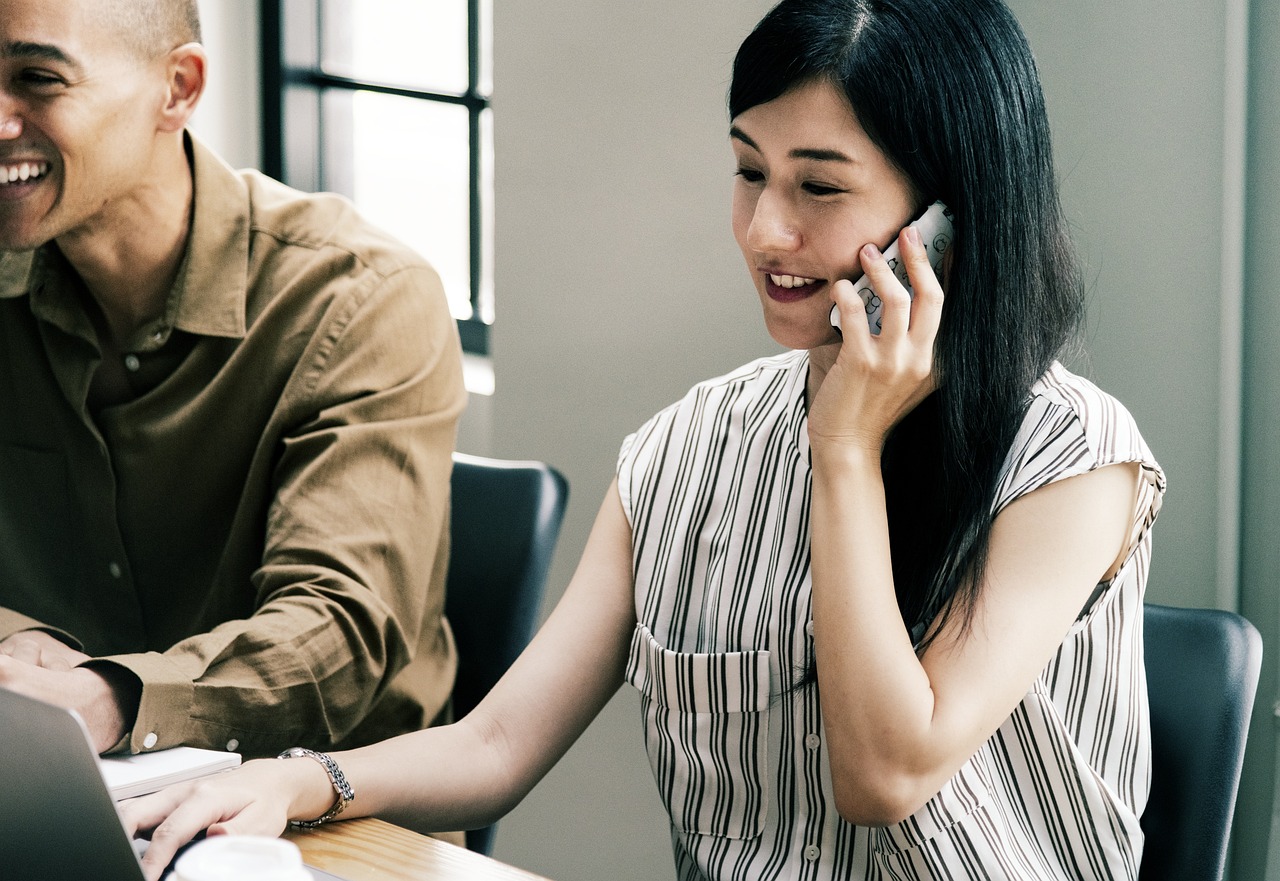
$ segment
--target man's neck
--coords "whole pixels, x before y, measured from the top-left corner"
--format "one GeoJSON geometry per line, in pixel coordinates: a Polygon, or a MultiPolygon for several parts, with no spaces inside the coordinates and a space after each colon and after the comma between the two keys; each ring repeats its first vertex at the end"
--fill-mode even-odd
{"type": "Polygon", "coordinates": [[[80,277],[101,312],[115,349],[123,346],[140,327],[162,314],[185,251],[190,228],[193,193],[192,170],[180,140],[176,151],[170,151],[146,186],[112,207],[95,227],[58,238],[58,247],[80,277]]]}

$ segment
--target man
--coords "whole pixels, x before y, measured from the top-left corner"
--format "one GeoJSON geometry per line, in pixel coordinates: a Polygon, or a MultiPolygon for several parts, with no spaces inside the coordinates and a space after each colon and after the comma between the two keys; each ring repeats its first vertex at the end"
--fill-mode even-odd
{"type": "Polygon", "coordinates": [[[442,615],[451,448],[464,396],[456,331],[436,275],[421,259],[361,221],[346,202],[331,196],[305,196],[252,172],[235,173],[185,131],[207,76],[194,0],[0,0],[0,670],[0,686],[77,709],[99,750],[148,750],[186,744],[265,755],[293,745],[355,745],[428,724],[447,702],[456,659],[442,615]]]}

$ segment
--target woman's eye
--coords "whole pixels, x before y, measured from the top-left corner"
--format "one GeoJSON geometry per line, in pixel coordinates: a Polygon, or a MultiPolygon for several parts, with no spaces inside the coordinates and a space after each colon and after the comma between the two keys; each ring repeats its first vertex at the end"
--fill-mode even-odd
{"type": "Polygon", "coordinates": [[[736,173],[737,176],[748,182],[755,183],[763,181],[764,177],[763,173],[755,169],[744,167],[739,167],[736,173]]]}
{"type": "Polygon", "coordinates": [[[840,188],[815,182],[808,182],[803,185],[805,191],[813,195],[822,196],[837,194],[844,191],[840,188]]]}

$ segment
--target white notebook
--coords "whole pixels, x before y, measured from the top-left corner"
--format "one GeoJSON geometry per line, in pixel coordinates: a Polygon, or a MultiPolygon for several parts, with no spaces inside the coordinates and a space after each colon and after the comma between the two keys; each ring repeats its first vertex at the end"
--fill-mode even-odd
{"type": "Polygon", "coordinates": [[[170,785],[236,767],[242,762],[238,753],[187,747],[176,747],[168,749],[133,755],[104,757],[98,761],[111,796],[117,800],[150,793],[170,785]]]}

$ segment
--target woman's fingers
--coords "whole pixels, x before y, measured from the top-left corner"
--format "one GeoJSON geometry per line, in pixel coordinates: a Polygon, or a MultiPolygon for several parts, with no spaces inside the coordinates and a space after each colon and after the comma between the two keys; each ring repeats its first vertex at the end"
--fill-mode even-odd
{"type": "Polygon", "coordinates": [[[241,780],[241,772],[231,772],[191,784],[180,785],[122,803],[121,811],[126,830],[133,836],[150,832],[150,844],[141,862],[147,881],[156,881],[181,847],[206,829],[211,834],[245,834],[278,835],[288,822],[284,803],[270,795],[272,790],[241,780]]]}
{"type": "Polygon", "coordinates": [[[928,252],[921,239],[916,227],[907,227],[899,237],[899,246],[907,271],[909,282],[914,293],[910,307],[910,328],[912,335],[932,344],[938,330],[944,296],[941,284],[928,259],[928,252]]]}
{"type": "Polygon", "coordinates": [[[847,279],[840,279],[833,285],[832,296],[836,306],[840,310],[841,326],[841,334],[844,338],[851,334],[870,337],[866,306],[863,300],[859,295],[853,282],[847,279]]]}
{"type": "Polygon", "coordinates": [[[909,295],[894,273],[885,257],[873,243],[864,245],[860,254],[860,264],[876,295],[881,300],[880,336],[894,337],[906,330],[909,319],[909,295]]]}

